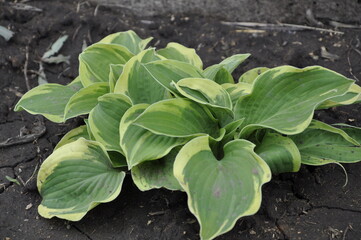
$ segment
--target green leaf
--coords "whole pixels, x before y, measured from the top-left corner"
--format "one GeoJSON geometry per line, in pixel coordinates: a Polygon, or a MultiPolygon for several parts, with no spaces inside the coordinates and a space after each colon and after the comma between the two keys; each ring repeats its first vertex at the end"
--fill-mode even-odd
{"type": "Polygon", "coordinates": [[[119,131],[120,137],[120,145],[124,151],[127,161],[129,168],[130,169],[140,163],[144,162],[144,161],[160,159],[169,153],[173,148],[177,146],[182,145],[189,140],[185,138],[170,137],[162,135],[158,135],[153,133],[148,130],[141,127],[133,124],[135,119],[150,105],[144,104],[139,104],[134,106],[127,110],[121,120],[120,125],[119,131]]]}
{"type": "MultiPolygon", "coordinates": [[[[79,139],[80,138],[84,138],[88,140],[95,140],[94,137],[90,137],[89,134],[88,125],[84,125],[77,128],[73,129],[63,136],[63,137],[59,142],[54,149],[54,151],[63,146],[66,144],[73,142],[79,139]]],[[[112,163],[113,167],[126,167],[127,163],[125,158],[121,153],[114,151],[108,151],[108,154],[112,163]]]]}
{"type": "Polygon", "coordinates": [[[64,121],[64,111],[67,104],[69,100],[77,91],[83,87],[77,78],[72,82],[65,86],[58,84],[44,84],[34,88],[29,91],[25,94],[23,96],[15,106],[14,111],[18,111],[25,110],[32,114],[40,114],[42,115],[51,121],[59,123],[64,121]]]}
{"type": "Polygon", "coordinates": [[[270,180],[271,174],[269,167],[253,150],[255,145],[248,141],[244,140],[235,140],[230,142],[224,146],[224,156],[221,160],[217,160],[210,149],[207,136],[203,136],[194,139],[185,145],[180,151],[176,158],[174,165],[174,175],[188,195],[188,206],[190,210],[196,217],[201,227],[200,233],[201,239],[212,239],[228,231],[233,228],[237,220],[241,217],[251,215],[257,212],[260,206],[261,200],[261,189],[262,185],[270,180]]]}
{"type": "Polygon", "coordinates": [[[230,95],[233,106],[235,105],[240,97],[245,96],[251,93],[252,89],[252,85],[247,83],[240,82],[236,84],[226,83],[221,85],[228,93],[230,95]]]}
{"type": "Polygon", "coordinates": [[[150,73],[154,80],[161,84],[164,87],[174,94],[178,93],[174,85],[176,83],[180,80],[186,78],[203,78],[201,71],[196,67],[190,64],[173,60],[158,60],[160,61],[154,61],[144,65],[145,69],[150,73]]]}
{"type": "Polygon", "coordinates": [[[8,181],[16,184],[20,186],[21,185],[19,181],[15,178],[13,178],[9,176],[5,176],[5,177],[8,181]]]}
{"type": "Polygon", "coordinates": [[[69,132],[65,134],[55,147],[54,150],[54,151],[63,146],[67,144],[75,141],[79,139],[79,138],[83,138],[89,140],[91,140],[86,125],[82,125],[69,131],[69,132]]]}
{"type": "Polygon", "coordinates": [[[95,107],[98,102],[98,97],[99,97],[109,92],[109,84],[104,82],[105,83],[95,83],[87,87],[82,89],[73,95],[69,100],[69,101],[66,106],[64,120],[66,120],[83,114],[87,114],[95,107]]]}
{"type": "Polygon", "coordinates": [[[268,131],[265,135],[260,145],[255,148],[255,152],[267,163],[271,170],[273,174],[276,174],[288,172],[295,172],[299,171],[301,164],[301,156],[299,151],[297,147],[293,141],[289,138],[277,133],[270,132],[268,131]]]}
{"type": "Polygon", "coordinates": [[[342,127],[342,130],[347,133],[348,137],[349,136],[359,144],[357,145],[361,145],[361,128],[360,128],[353,126],[349,126],[351,125],[347,126],[349,128],[346,128],[342,127]]]}
{"type": "Polygon", "coordinates": [[[83,51],[79,56],[79,76],[83,85],[86,87],[94,83],[99,82],[108,82],[109,75],[110,71],[110,64],[125,64],[130,58],[134,56],[128,49],[122,46],[115,44],[96,43],[90,46],[83,51]]]}
{"type": "Polygon", "coordinates": [[[168,91],[157,82],[153,78],[148,71],[147,71],[142,63],[146,63],[161,59],[156,54],[154,49],[147,49],[135,56],[126,63],[124,67],[123,72],[119,78],[115,86],[114,91],[116,93],[121,93],[129,96],[134,104],[145,103],[151,104],[169,97],[168,91]]]}
{"type": "Polygon", "coordinates": [[[86,125],[88,134],[89,134],[89,140],[91,140],[95,141],[95,137],[93,135],[93,133],[92,133],[90,128],[88,119],[84,119],[84,121],[86,125]]]}
{"type": "Polygon", "coordinates": [[[361,129],[354,128],[344,129],[338,129],[318,121],[313,121],[305,131],[299,134],[292,136],[291,137],[298,147],[301,154],[301,160],[303,164],[312,165],[323,165],[331,163],[352,163],[361,161],[361,129]]]}
{"type": "Polygon", "coordinates": [[[132,168],[131,171],[133,181],[141,191],[145,191],[153,189],[165,188],[173,191],[178,190],[182,190],[182,188],[174,176],[173,171],[173,166],[175,159],[176,155],[178,154],[178,150],[173,150],[168,154],[161,159],[150,161],[144,162],[132,168]]]}
{"type": "Polygon", "coordinates": [[[345,95],[332,98],[320,104],[317,108],[318,109],[324,109],[337,106],[355,104],[353,103],[361,102],[361,87],[356,84],[352,84],[350,88],[345,95]]]}
{"type": "Polygon", "coordinates": [[[73,221],[77,221],[83,218],[87,212],[96,206],[100,203],[109,202],[113,200],[119,195],[125,174],[113,168],[108,155],[102,145],[96,142],[90,141],[81,138],[76,141],[65,145],[53,152],[43,163],[39,171],[37,182],[38,189],[43,199],[38,209],[39,213],[42,217],[49,218],[55,217],[73,221]]]}
{"type": "Polygon", "coordinates": [[[177,84],[173,84],[176,88],[178,93],[183,96],[194,101],[207,106],[212,113],[218,120],[221,127],[223,127],[234,120],[234,115],[232,110],[233,104],[229,95],[227,91],[222,86],[215,82],[211,80],[202,78],[187,78],[180,80],[177,84]]]}
{"type": "Polygon", "coordinates": [[[322,122],[317,120],[312,120],[309,126],[307,127],[310,129],[318,129],[334,133],[338,134],[344,138],[346,140],[351,143],[355,145],[357,145],[361,144],[360,141],[357,140],[357,138],[355,139],[346,132],[349,131],[352,133],[353,132],[349,130],[355,129],[355,133],[356,133],[355,137],[358,137],[361,132],[360,130],[359,132],[359,128],[355,127],[352,126],[351,129],[349,125],[344,126],[342,126],[347,128],[341,129],[337,128],[322,122]]]}
{"type": "MultiPolygon", "coordinates": [[[[250,56],[250,54],[237,54],[223,60],[223,61],[218,64],[213,65],[207,68],[203,71],[203,75],[207,78],[212,80],[216,80],[216,77],[218,72],[223,70],[224,69],[229,72],[230,75],[234,70],[236,68],[250,56]]],[[[216,81],[219,83],[224,83],[228,82],[233,83],[235,82],[226,81],[226,82],[220,79],[216,81]]]]}
{"type": "Polygon", "coordinates": [[[124,65],[125,64],[110,64],[109,82],[109,84],[110,92],[114,92],[114,88],[116,84],[116,83],[123,71],[124,65]]]}
{"type": "Polygon", "coordinates": [[[217,73],[214,79],[215,82],[219,84],[230,83],[234,84],[235,83],[232,75],[225,67],[222,67],[217,73]]]}
{"type": "Polygon", "coordinates": [[[241,76],[238,81],[239,82],[245,82],[243,83],[253,84],[253,83],[259,75],[260,75],[264,72],[270,69],[266,67],[256,67],[258,68],[254,68],[250,70],[249,70],[243,74],[241,76]]]}
{"type": "Polygon", "coordinates": [[[174,137],[184,137],[197,136],[207,134],[216,139],[221,136],[221,132],[218,126],[217,121],[211,114],[208,109],[190,100],[177,98],[178,99],[171,99],[158,102],[150,106],[135,120],[135,124],[149,130],[154,133],[174,137]]]}
{"type": "Polygon", "coordinates": [[[180,94],[187,98],[199,103],[213,107],[222,108],[227,109],[231,111],[232,109],[232,104],[231,99],[229,95],[225,89],[220,85],[211,80],[202,78],[186,78],[176,82],[175,86],[180,94]]]}
{"type": "Polygon", "coordinates": [[[229,109],[214,107],[208,107],[208,108],[211,112],[213,116],[215,116],[219,123],[219,125],[222,129],[223,128],[228,124],[235,120],[233,111],[229,110],[229,109]]]}
{"type": "Polygon", "coordinates": [[[128,30],[128,31],[111,34],[99,41],[99,43],[108,43],[121,45],[127,48],[130,52],[134,54],[138,54],[140,52],[145,49],[148,44],[153,38],[151,37],[145,39],[141,39],[133,30],[128,30]]]}
{"type": "Polygon", "coordinates": [[[237,131],[242,124],[244,120],[245,119],[238,119],[240,120],[236,120],[229,123],[225,126],[225,135],[223,139],[222,138],[222,143],[226,143],[230,141],[235,139],[235,138],[237,134],[238,136],[237,131]]]}
{"type": "Polygon", "coordinates": [[[223,66],[227,71],[231,73],[242,63],[251,55],[247,53],[248,54],[236,54],[229,57],[225,59],[221,62],[218,64],[223,65],[223,66]]]}
{"type": "Polygon", "coordinates": [[[108,154],[111,161],[113,167],[115,168],[126,167],[128,166],[127,163],[125,156],[123,154],[116,151],[108,151],[108,154]]]}
{"type": "Polygon", "coordinates": [[[346,93],[353,81],[337,73],[319,66],[314,66],[300,69],[289,66],[283,66],[275,68],[269,70],[260,75],[254,83],[252,93],[239,99],[234,110],[237,119],[245,118],[241,135],[243,137],[249,136],[254,130],[261,128],[270,128],[284,134],[296,134],[302,132],[308,126],[311,121],[315,107],[326,100],[346,93]]]}
{"type": "Polygon", "coordinates": [[[124,114],[132,105],[131,100],[126,96],[122,94],[108,93],[98,98],[98,103],[91,111],[88,118],[89,126],[94,137],[96,141],[100,142],[108,151],[117,151],[121,153],[123,152],[119,144],[120,139],[119,136],[119,129],[120,121],[124,114]]]}
{"type": "Polygon", "coordinates": [[[167,44],[166,48],[161,49],[157,51],[158,54],[168,59],[179,60],[177,61],[185,62],[191,64],[200,69],[204,68],[203,67],[203,64],[201,59],[197,54],[195,50],[191,48],[188,48],[178,43],[172,42],[167,44]]]}

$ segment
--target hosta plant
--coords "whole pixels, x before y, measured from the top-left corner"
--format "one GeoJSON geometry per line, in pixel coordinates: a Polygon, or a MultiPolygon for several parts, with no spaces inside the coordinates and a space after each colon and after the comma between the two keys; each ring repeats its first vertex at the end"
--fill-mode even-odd
{"type": "Polygon", "coordinates": [[[87,115],[83,125],[72,130],[63,137],[53,152],[43,163],[38,173],[37,186],[43,199],[38,209],[40,215],[46,218],[56,217],[74,221],[82,219],[87,212],[99,204],[111,201],[121,194],[122,184],[128,170],[137,187],[142,191],[157,188],[184,191],[188,196],[188,207],[200,223],[200,239],[212,239],[232,229],[239,218],[256,213],[261,205],[261,186],[271,180],[271,175],[286,172],[297,172],[301,164],[318,165],[333,163],[353,163],[361,160],[361,128],[341,124],[333,126],[313,119],[314,110],[361,102],[361,88],[350,79],[328,69],[318,66],[307,67],[302,69],[289,66],[270,68],[261,67],[246,71],[236,82],[232,73],[236,67],[248,58],[250,54],[238,54],[225,59],[218,64],[204,68],[202,61],[194,50],[176,43],[169,43],[165,48],[157,50],[147,46],[152,38],[142,39],[131,30],[110,35],[85,49],[79,56],[79,76],[68,85],[50,84],[41,85],[26,93],[16,105],[15,111],[24,110],[33,114],[40,114],[52,121],[59,123],[80,115],[87,115]]]}

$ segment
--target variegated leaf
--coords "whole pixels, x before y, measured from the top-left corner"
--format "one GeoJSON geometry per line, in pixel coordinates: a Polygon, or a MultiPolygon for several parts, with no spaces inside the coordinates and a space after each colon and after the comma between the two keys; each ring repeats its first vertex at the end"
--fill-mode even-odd
{"type": "Polygon", "coordinates": [[[271,174],[269,167],[253,150],[255,145],[248,141],[244,140],[235,140],[230,142],[224,146],[224,157],[220,160],[216,158],[210,148],[207,136],[203,136],[194,139],[185,145],[180,151],[176,158],[174,165],[174,175],[188,195],[188,206],[190,210],[196,217],[201,227],[200,232],[201,239],[212,239],[232,229],[239,218],[243,216],[251,215],[257,212],[260,206],[261,200],[261,189],[262,185],[270,180],[271,174]]]}
{"type": "Polygon", "coordinates": [[[83,88],[79,78],[77,78],[72,82],[65,86],[58,84],[44,84],[34,88],[22,96],[22,97],[16,105],[14,109],[16,111],[26,110],[28,112],[32,114],[40,114],[42,115],[51,121],[59,123],[64,121],[64,113],[66,106],[73,95],[78,91],[83,88]]]}
{"type": "Polygon", "coordinates": [[[244,137],[248,136],[255,130],[261,128],[270,128],[284,134],[296,134],[305,130],[312,120],[314,109],[321,103],[328,99],[345,94],[353,82],[353,81],[337,73],[319,66],[308,67],[301,69],[289,66],[283,66],[268,70],[259,76],[254,83],[251,94],[240,98],[237,103],[234,110],[237,119],[244,118],[243,127],[244,127],[240,135],[244,137]]]}
{"type": "Polygon", "coordinates": [[[55,216],[66,220],[77,221],[84,217],[86,213],[100,203],[109,202],[115,199],[120,193],[125,173],[115,169],[112,167],[110,159],[103,146],[96,142],[90,141],[81,138],[76,141],[65,145],[53,152],[43,163],[39,171],[37,181],[37,186],[40,193],[43,198],[41,204],[38,208],[39,214],[46,218],[51,218],[55,216]]]}
{"type": "Polygon", "coordinates": [[[194,49],[186,47],[178,43],[172,42],[167,44],[166,48],[161,49],[157,51],[158,54],[168,59],[178,60],[179,61],[189,63],[195,66],[200,69],[203,69],[203,64],[201,58],[199,57],[194,49]]]}

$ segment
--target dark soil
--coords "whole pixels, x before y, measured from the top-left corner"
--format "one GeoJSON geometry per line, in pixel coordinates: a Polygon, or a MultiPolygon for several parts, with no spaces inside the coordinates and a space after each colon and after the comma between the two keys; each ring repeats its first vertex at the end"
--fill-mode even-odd
{"type": "MultiPolygon", "coordinates": [[[[36,0],[27,3],[42,9],[42,12],[14,10],[7,2],[0,2],[0,24],[15,32],[14,36],[8,43],[0,36],[0,142],[27,130],[31,132],[38,118],[25,112],[14,113],[13,109],[20,96],[27,91],[24,75],[27,45],[29,50],[28,69],[27,74],[31,87],[37,86],[37,77],[35,73],[39,68],[38,61],[51,44],[63,34],[70,35],[60,53],[71,56],[70,64],[44,65],[48,81],[65,84],[77,77],[78,67],[77,57],[81,50],[84,41],[89,45],[114,32],[132,29],[143,37],[154,36],[153,45],[163,48],[168,42],[175,41],[196,49],[207,66],[235,53],[251,53],[252,57],[236,71],[235,76],[256,66],[272,67],[285,64],[303,67],[310,65],[322,65],[355,79],[361,79],[360,29],[338,29],[346,33],[341,35],[311,31],[278,31],[270,30],[260,33],[237,32],[236,28],[222,25],[220,19],[195,16],[158,16],[145,19],[131,15],[128,10],[100,7],[94,16],[95,6],[84,2],[76,13],[78,1],[54,1],[36,0]],[[321,57],[321,47],[325,47],[330,52],[340,57],[332,60],[321,57]]],[[[27,239],[100,239],[198,239],[199,227],[194,216],[187,209],[185,193],[160,190],[141,192],[131,183],[129,176],[125,182],[121,195],[113,202],[96,207],[82,220],[74,223],[58,219],[43,219],[36,212],[41,199],[36,190],[36,172],[40,164],[52,151],[55,145],[66,132],[79,124],[81,120],[75,119],[62,124],[55,124],[45,120],[46,133],[35,141],[27,143],[0,148],[0,238],[10,240],[27,239]],[[5,176],[17,178],[21,185],[7,181],[5,176]]],[[[240,219],[233,230],[217,239],[350,239],[361,239],[361,163],[344,166],[348,174],[348,184],[344,188],[345,174],[339,166],[308,167],[304,165],[299,173],[275,175],[272,181],[264,186],[262,207],[256,215],[240,219]]],[[[361,104],[315,112],[317,118],[329,123],[341,122],[361,126],[361,104]]],[[[304,20],[293,23],[304,25],[308,23],[304,20]]],[[[327,20],[332,20],[331,13],[327,20]]]]}

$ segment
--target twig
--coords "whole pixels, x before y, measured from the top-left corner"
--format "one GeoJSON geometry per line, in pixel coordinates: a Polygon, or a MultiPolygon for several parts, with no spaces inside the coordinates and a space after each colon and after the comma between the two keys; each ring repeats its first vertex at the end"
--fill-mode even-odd
{"type": "Polygon", "coordinates": [[[82,26],[83,25],[79,25],[75,30],[73,36],[72,37],[72,41],[74,41],[79,31],[82,26]]]}
{"type": "Polygon", "coordinates": [[[78,2],[76,10],[76,13],[79,13],[80,9],[80,2],[78,2]]]}
{"type": "MultiPolygon", "coordinates": [[[[118,1],[117,3],[112,3],[112,1],[98,1],[102,3],[100,4],[107,7],[115,7],[127,9],[132,10],[134,10],[134,7],[133,7],[128,4],[129,5],[125,4],[121,4],[120,2],[122,1],[118,1]]],[[[116,2],[115,0],[114,2],[116,2]]]]}
{"type": "Polygon", "coordinates": [[[9,138],[6,140],[2,142],[0,142],[0,148],[8,147],[13,145],[22,144],[26,143],[31,142],[42,136],[46,131],[46,128],[41,118],[34,128],[34,132],[33,133],[21,136],[21,135],[14,137],[9,138]]]}
{"type": "Polygon", "coordinates": [[[17,176],[16,180],[17,179],[20,180],[21,183],[24,187],[26,185],[24,181],[21,177],[22,176],[17,176]]]}
{"type": "Polygon", "coordinates": [[[234,31],[237,33],[248,33],[253,34],[257,33],[255,34],[259,33],[263,33],[267,32],[265,30],[253,29],[238,29],[234,31]]]}
{"type": "Polygon", "coordinates": [[[24,74],[26,86],[28,91],[31,89],[29,82],[28,75],[27,77],[27,72],[29,57],[29,48],[30,47],[26,46],[25,62],[24,67],[24,74]]]}
{"type": "Polygon", "coordinates": [[[22,97],[24,94],[20,92],[15,89],[10,87],[9,90],[9,91],[13,93],[18,97],[22,97]]]}
{"type": "Polygon", "coordinates": [[[39,75],[39,72],[35,70],[30,69],[26,72],[34,74],[39,75]]]}
{"type": "Polygon", "coordinates": [[[165,211],[159,211],[155,212],[152,212],[148,213],[148,215],[153,216],[164,215],[165,213],[165,211]]]}
{"type": "Polygon", "coordinates": [[[231,26],[248,27],[255,28],[259,28],[269,30],[273,30],[288,31],[286,30],[293,31],[299,31],[310,30],[322,32],[327,32],[337,34],[344,34],[344,32],[328,29],[316,27],[307,26],[303,25],[290,24],[284,23],[279,23],[275,24],[267,23],[246,22],[229,22],[221,21],[221,24],[231,26]]]}
{"type": "Polygon", "coordinates": [[[76,13],[79,13],[81,6],[86,4],[89,8],[91,6],[89,2],[87,1],[83,2],[78,2],[76,10],[76,13]]]}
{"type": "Polygon", "coordinates": [[[58,74],[57,78],[59,79],[66,71],[70,70],[70,67],[66,67],[68,68],[65,68],[62,72],[58,74]]]}
{"type": "Polygon", "coordinates": [[[351,45],[351,48],[357,53],[361,56],[361,51],[356,48],[355,47],[351,45]]]}
{"type": "Polygon", "coordinates": [[[354,75],[353,70],[350,59],[350,51],[352,50],[348,50],[347,55],[347,59],[349,66],[349,72],[359,83],[359,79],[354,75]]]}
{"type": "Polygon", "coordinates": [[[88,33],[87,36],[90,43],[94,43],[93,42],[91,35],[90,29],[88,29],[88,33]]]}
{"type": "Polygon", "coordinates": [[[350,59],[350,54],[351,50],[353,50],[358,54],[361,56],[361,51],[357,49],[358,44],[359,46],[359,41],[357,37],[357,43],[355,47],[352,43],[352,41],[351,39],[350,45],[351,49],[348,50],[347,54],[347,58],[349,66],[349,71],[352,76],[359,82],[360,80],[354,75],[350,59]]]}
{"type": "Polygon", "coordinates": [[[360,29],[361,27],[360,25],[356,25],[346,24],[334,21],[330,21],[329,23],[330,25],[335,27],[338,28],[349,28],[360,29]]]}
{"type": "Polygon", "coordinates": [[[25,186],[33,179],[38,168],[38,164],[39,166],[38,162],[37,165],[36,165],[34,170],[32,174],[28,180],[26,180],[24,186],[25,186]]]}
{"type": "Polygon", "coordinates": [[[99,4],[95,7],[94,11],[93,16],[96,17],[98,12],[98,10],[100,6],[100,4],[99,4]]]}
{"type": "Polygon", "coordinates": [[[32,6],[22,3],[10,3],[10,5],[13,9],[18,10],[27,11],[42,12],[43,10],[39,8],[32,6]]]}
{"type": "Polygon", "coordinates": [[[350,227],[348,225],[344,231],[344,233],[342,239],[343,240],[347,239],[346,238],[346,235],[350,227]]]}

